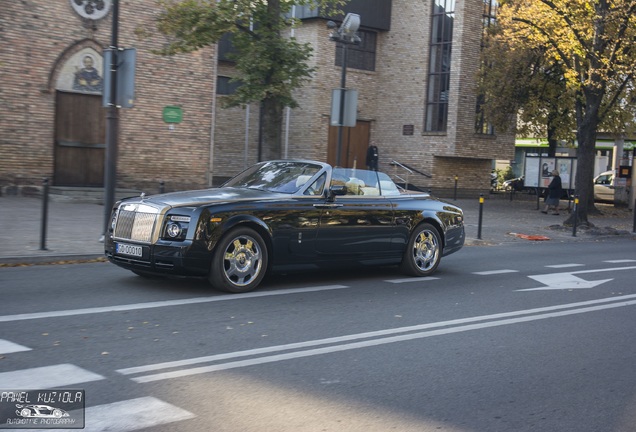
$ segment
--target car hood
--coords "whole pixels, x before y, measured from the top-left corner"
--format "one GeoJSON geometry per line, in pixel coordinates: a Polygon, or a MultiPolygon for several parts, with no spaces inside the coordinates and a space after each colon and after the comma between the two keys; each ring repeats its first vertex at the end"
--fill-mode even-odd
{"type": "Polygon", "coordinates": [[[290,198],[290,194],[283,194],[254,189],[226,187],[224,188],[216,188],[197,190],[175,192],[148,196],[140,199],[143,203],[156,204],[162,206],[178,207],[203,205],[215,203],[225,203],[227,202],[270,199],[285,199],[290,198]]]}

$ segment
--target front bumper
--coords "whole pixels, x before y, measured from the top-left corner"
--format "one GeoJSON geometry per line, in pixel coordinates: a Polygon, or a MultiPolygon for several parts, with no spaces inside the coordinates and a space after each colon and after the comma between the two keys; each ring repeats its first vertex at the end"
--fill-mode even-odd
{"type": "Polygon", "coordinates": [[[464,245],[466,237],[465,232],[465,228],[462,224],[461,226],[450,228],[446,233],[446,242],[443,253],[443,257],[456,252],[461,249],[464,245]]]}
{"type": "Polygon", "coordinates": [[[201,253],[196,251],[191,241],[175,242],[160,242],[156,244],[143,244],[125,241],[126,244],[131,244],[142,247],[142,257],[137,257],[116,253],[116,241],[111,237],[105,243],[105,257],[111,262],[123,268],[161,274],[170,274],[180,276],[205,276],[209,271],[211,260],[209,253],[201,253]]]}

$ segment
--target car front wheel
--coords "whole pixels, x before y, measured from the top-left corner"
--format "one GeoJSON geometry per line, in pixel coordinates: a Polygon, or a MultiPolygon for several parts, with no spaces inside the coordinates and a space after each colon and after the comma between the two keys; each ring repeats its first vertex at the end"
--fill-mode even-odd
{"type": "Polygon", "coordinates": [[[241,227],[230,230],[219,242],[213,256],[209,280],[213,287],[219,290],[234,293],[244,293],[255,289],[264,277],[267,267],[268,258],[266,245],[263,239],[255,230],[245,227],[241,227]]]}
{"type": "Polygon", "coordinates": [[[408,275],[417,277],[426,276],[433,274],[439,265],[441,258],[441,243],[440,236],[436,228],[427,223],[422,223],[416,227],[411,236],[400,267],[403,273],[408,275]]]}

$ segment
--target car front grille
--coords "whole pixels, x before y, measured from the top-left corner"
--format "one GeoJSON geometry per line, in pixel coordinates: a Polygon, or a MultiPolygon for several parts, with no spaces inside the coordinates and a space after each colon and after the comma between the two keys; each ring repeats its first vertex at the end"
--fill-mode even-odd
{"type": "Polygon", "coordinates": [[[126,204],[120,207],[117,217],[116,224],[113,235],[117,239],[131,240],[141,242],[149,243],[152,241],[154,229],[158,218],[158,209],[145,205],[138,205],[126,204]]]}

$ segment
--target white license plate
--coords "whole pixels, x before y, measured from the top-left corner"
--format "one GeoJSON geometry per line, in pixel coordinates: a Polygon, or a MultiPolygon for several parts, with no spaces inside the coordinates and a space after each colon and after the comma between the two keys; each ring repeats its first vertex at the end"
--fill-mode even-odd
{"type": "Polygon", "coordinates": [[[116,253],[124,255],[128,255],[138,257],[142,257],[142,248],[141,246],[133,245],[122,243],[117,243],[116,246],[116,253]]]}

